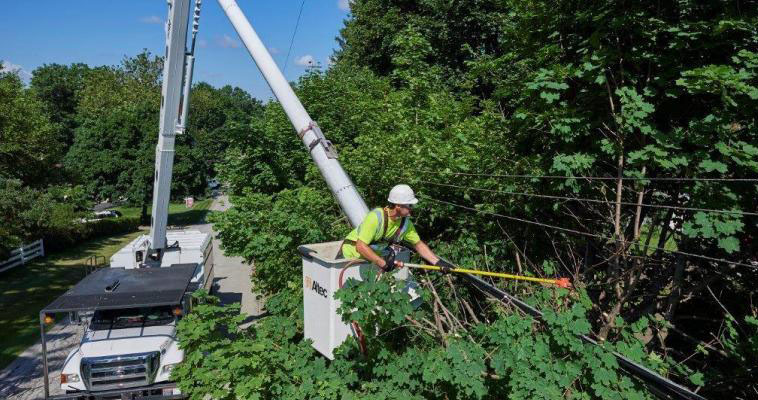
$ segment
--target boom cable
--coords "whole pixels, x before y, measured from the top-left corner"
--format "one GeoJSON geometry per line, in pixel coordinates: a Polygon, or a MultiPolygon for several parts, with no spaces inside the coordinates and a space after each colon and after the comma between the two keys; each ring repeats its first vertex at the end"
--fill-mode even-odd
{"type": "MultiPolygon", "coordinates": [[[[445,204],[455,207],[483,214],[489,215],[538,226],[561,231],[578,235],[586,236],[609,241],[617,241],[619,240],[607,236],[586,232],[571,229],[548,224],[540,222],[482,210],[442,200],[439,200],[423,194],[419,194],[419,196],[438,203],[445,204]]],[[[758,269],[758,266],[734,261],[676,250],[671,250],[655,246],[648,245],[640,243],[633,243],[635,245],[655,250],[660,251],[716,262],[730,264],[747,267],[753,269],[758,269]]]]}
{"type": "Polygon", "coordinates": [[[752,216],[758,216],[758,213],[738,210],[725,210],[690,207],[680,206],[660,205],[643,203],[623,202],[618,202],[605,200],[559,196],[522,192],[501,191],[492,189],[480,188],[428,181],[420,180],[421,183],[468,190],[488,192],[498,194],[502,194],[523,196],[562,200],[579,201],[611,205],[620,204],[622,205],[637,206],[664,209],[670,209],[692,211],[698,211],[728,214],[738,214],[752,216]]]}

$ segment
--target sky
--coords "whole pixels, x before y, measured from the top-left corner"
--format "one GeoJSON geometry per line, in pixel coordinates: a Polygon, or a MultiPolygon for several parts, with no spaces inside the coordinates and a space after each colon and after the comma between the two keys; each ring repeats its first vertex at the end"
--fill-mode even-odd
{"type": "MultiPolygon", "coordinates": [[[[154,54],[162,55],[165,41],[164,25],[168,10],[166,0],[120,0],[18,1],[3,1],[0,16],[0,56],[3,70],[15,69],[27,82],[35,68],[50,63],[67,64],[82,62],[91,66],[106,65],[118,65],[125,56],[132,57],[146,49],[154,54]]],[[[305,72],[309,60],[328,67],[329,58],[338,47],[336,39],[349,13],[349,0],[273,0],[237,0],[239,5],[289,81],[294,81],[305,72]],[[296,35],[292,38],[301,4],[303,9],[296,35]],[[285,60],[291,41],[293,49],[285,66],[285,60]]],[[[202,4],[197,46],[195,52],[194,82],[205,81],[216,87],[229,85],[241,87],[257,98],[264,100],[272,98],[270,90],[232,26],[215,0],[204,0],[202,4]]]]}

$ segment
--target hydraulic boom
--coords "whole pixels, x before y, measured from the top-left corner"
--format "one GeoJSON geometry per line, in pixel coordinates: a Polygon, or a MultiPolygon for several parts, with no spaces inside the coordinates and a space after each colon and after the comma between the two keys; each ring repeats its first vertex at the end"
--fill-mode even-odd
{"type": "Polygon", "coordinates": [[[279,101],[303,143],[308,149],[312,158],[317,165],[329,188],[353,227],[358,226],[368,212],[368,208],[351,180],[342,167],[337,159],[337,154],[331,142],[325,138],[317,124],[312,120],[283,75],[276,65],[270,54],[234,0],[217,0],[226,14],[275,95],[279,101]]]}
{"type": "Polygon", "coordinates": [[[171,0],[169,4],[169,17],[166,27],[166,49],[163,72],[159,130],[159,138],[156,150],[151,226],[149,238],[148,263],[157,262],[159,266],[166,244],[166,233],[172,174],[174,158],[175,138],[177,134],[183,134],[186,128],[189,98],[194,60],[194,44],[197,32],[201,0],[196,0],[192,34],[193,40],[191,53],[187,53],[186,49],[189,7],[191,0],[171,0]]]}

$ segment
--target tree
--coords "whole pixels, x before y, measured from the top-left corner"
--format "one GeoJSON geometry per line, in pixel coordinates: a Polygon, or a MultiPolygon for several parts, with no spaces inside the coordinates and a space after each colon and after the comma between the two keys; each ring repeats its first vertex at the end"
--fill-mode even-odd
{"type": "Polygon", "coordinates": [[[35,69],[32,74],[30,87],[34,94],[44,105],[45,110],[52,123],[56,124],[59,130],[58,140],[63,146],[63,154],[73,143],[75,129],[77,125],[76,118],[76,112],[79,100],[79,95],[84,86],[86,75],[90,72],[90,67],[82,63],[75,63],[68,66],[53,63],[44,65],[35,69]]]}
{"type": "Polygon", "coordinates": [[[24,86],[16,73],[0,73],[0,177],[18,179],[26,185],[37,186],[44,186],[53,177],[57,174],[55,164],[61,155],[61,145],[57,139],[55,126],[51,124],[43,109],[43,105],[24,86]]]}
{"type": "Polygon", "coordinates": [[[217,173],[217,164],[222,162],[227,149],[236,137],[253,136],[249,126],[251,120],[263,112],[263,105],[240,88],[226,86],[217,89],[206,83],[201,82],[193,86],[191,96],[188,131],[194,140],[193,149],[204,157],[205,173],[210,177],[214,177],[217,173]]]}

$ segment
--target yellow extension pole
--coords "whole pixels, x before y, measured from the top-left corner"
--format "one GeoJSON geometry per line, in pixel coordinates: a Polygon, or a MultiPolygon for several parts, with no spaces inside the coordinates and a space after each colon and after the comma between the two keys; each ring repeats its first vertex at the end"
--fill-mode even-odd
{"type": "MultiPolygon", "coordinates": [[[[563,288],[570,288],[571,284],[567,278],[554,279],[540,278],[516,275],[504,273],[476,270],[464,268],[454,268],[449,271],[459,273],[465,273],[509,279],[529,281],[556,285],[563,288]]],[[[402,265],[412,268],[440,271],[441,267],[437,266],[420,264],[405,263],[402,265]]]]}

